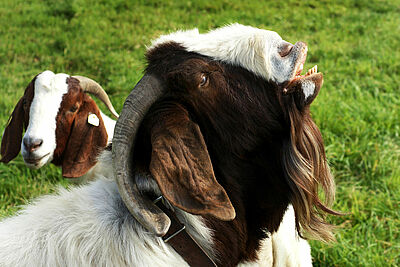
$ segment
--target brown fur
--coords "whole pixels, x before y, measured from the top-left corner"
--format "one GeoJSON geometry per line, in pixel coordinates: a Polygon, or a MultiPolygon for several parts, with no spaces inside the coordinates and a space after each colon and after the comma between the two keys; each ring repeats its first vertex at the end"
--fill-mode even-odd
{"type": "Polygon", "coordinates": [[[340,214],[327,207],[333,203],[335,192],[335,188],[332,175],[326,160],[323,141],[320,131],[312,120],[309,113],[308,107],[301,111],[289,107],[288,114],[291,123],[290,138],[283,151],[283,160],[288,182],[294,192],[291,200],[296,214],[296,227],[301,236],[300,228],[311,238],[322,240],[334,240],[332,233],[332,226],[328,224],[324,221],[324,213],[339,215],[340,214]],[[321,187],[325,194],[325,204],[319,199],[318,192],[321,187]]]}
{"type": "Polygon", "coordinates": [[[156,114],[158,123],[152,127],[151,132],[152,155],[150,165],[150,171],[158,183],[163,194],[173,205],[193,214],[210,214],[222,220],[232,220],[235,216],[235,212],[229,199],[225,191],[216,180],[208,152],[203,138],[198,125],[194,123],[189,119],[188,114],[183,107],[178,106],[176,112],[173,108],[163,113],[156,114]],[[172,117],[172,121],[167,119],[172,117]]]}
{"type": "Polygon", "coordinates": [[[97,156],[101,148],[107,146],[107,133],[99,110],[95,102],[88,95],[83,93],[79,85],[79,81],[74,78],[68,78],[67,82],[69,88],[68,93],[64,95],[57,118],[56,136],[57,144],[54,154],[53,164],[62,165],[62,173],[64,177],[73,178],[79,177],[85,174],[89,169],[95,165],[97,156]],[[90,113],[96,114],[99,119],[99,127],[91,125],[86,121],[90,113]]]}
{"type": "MultiPolygon", "coordinates": [[[[221,221],[205,208],[203,216],[214,234],[214,248],[219,258],[219,263],[224,266],[234,266],[243,261],[251,261],[256,259],[261,240],[267,236],[265,231],[273,232],[277,230],[289,203],[295,208],[297,231],[304,230],[313,238],[328,240],[332,238],[331,227],[325,220],[325,214],[337,214],[328,207],[334,195],[334,183],[327,164],[321,135],[311,118],[309,112],[309,105],[318,93],[306,100],[301,92],[297,90],[285,95],[280,85],[271,83],[242,68],[226,64],[195,53],[189,52],[176,43],[167,43],[150,50],[147,56],[149,63],[146,71],[159,77],[167,89],[165,95],[155,103],[147,114],[137,137],[135,155],[135,163],[138,169],[154,173],[159,186],[164,194],[171,195],[176,192],[176,187],[185,184],[185,202],[196,201],[205,196],[197,197],[197,193],[205,193],[196,189],[196,182],[202,182],[201,171],[188,171],[177,167],[186,165],[198,156],[200,164],[191,167],[209,169],[207,164],[201,163],[204,156],[199,150],[190,147],[176,148],[180,138],[186,138],[187,133],[181,131],[182,137],[168,132],[170,122],[179,130],[190,119],[190,124],[199,126],[199,133],[193,136],[204,140],[211,162],[211,169],[217,181],[227,193],[236,213],[235,219],[231,221],[221,221]],[[153,161],[154,154],[160,154],[159,149],[164,149],[164,153],[175,154],[180,150],[189,149],[190,161],[182,156],[168,162],[153,161]],[[153,144],[155,139],[167,134],[163,148],[153,144]],[[319,199],[318,193],[319,186],[326,192],[326,205],[319,199]],[[202,84],[202,76],[209,78],[202,84]],[[161,171],[160,175],[150,169],[161,171]]],[[[178,201],[167,197],[173,204],[178,201]]],[[[214,204],[218,205],[218,200],[213,199],[214,204]]],[[[196,214],[202,213],[196,210],[196,214]]]]}
{"type": "Polygon", "coordinates": [[[9,119],[6,127],[4,132],[1,144],[1,155],[2,157],[0,161],[1,162],[7,163],[16,157],[20,151],[22,138],[23,128],[28,128],[29,118],[29,114],[30,106],[34,96],[34,86],[37,76],[36,75],[32,81],[29,84],[25,90],[24,94],[18,102],[13,111],[9,119]]]}

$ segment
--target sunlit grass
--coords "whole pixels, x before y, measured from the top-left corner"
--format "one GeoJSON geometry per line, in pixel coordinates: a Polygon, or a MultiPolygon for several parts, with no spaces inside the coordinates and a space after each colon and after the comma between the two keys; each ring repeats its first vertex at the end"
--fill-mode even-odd
{"type": "MultiPolygon", "coordinates": [[[[0,133],[28,82],[38,73],[47,69],[57,72],[86,75],[100,82],[108,92],[117,110],[121,110],[124,99],[141,76],[144,68],[144,52],[151,39],[161,34],[176,30],[197,27],[202,31],[235,22],[277,31],[285,39],[291,42],[302,40],[309,44],[309,54],[305,69],[318,64],[318,69],[324,73],[325,81],[320,94],[312,108],[313,117],[323,132],[328,157],[337,182],[337,195],[334,208],[349,214],[329,219],[338,226],[337,242],[330,245],[312,241],[312,250],[315,266],[399,266],[400,236],[400,136],[400,1],[236,1],[221,0],[207,1],[134,1],[122,0],[110,1],[76,0],[43,1],[1,0],[0,8],[0,133]]],[[[9,165],[0,164],[0,217],[14,214],[20,206],[37,196],[54,191],[59,184],[68,185],[61,177],[59,168],[48,166],[36,171],[26,169],[20,156],[9,165]]]]}

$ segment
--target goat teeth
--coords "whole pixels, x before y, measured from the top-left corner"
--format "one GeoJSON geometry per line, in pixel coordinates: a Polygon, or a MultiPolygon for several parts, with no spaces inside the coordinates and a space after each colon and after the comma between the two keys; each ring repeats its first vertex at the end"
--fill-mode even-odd
{"type": "Polygon", "coordinates": [[[306,74],[304,75],[307,76],[308,76],[312,74],[317,73],[317,65],[315,65],[315,66],[308,70],[306,74]]]}

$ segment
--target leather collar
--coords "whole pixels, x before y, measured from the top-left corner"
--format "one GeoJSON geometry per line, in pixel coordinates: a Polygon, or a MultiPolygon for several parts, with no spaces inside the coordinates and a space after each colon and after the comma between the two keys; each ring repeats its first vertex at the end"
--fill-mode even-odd
{"type": "Polygon", "coordinates": [[[189,234],[185,229],[185,225],[180,222],[175,213],[171,210],[164,204],[164,200],[163,196],[159,196],[154,202],[171,220],[171,225],[166,235],[162,237],[165,243],[166,243],[173,247],[178,254],[192,267],[216,267],[217,265],[207,254],[196,242],[189,234]]]}

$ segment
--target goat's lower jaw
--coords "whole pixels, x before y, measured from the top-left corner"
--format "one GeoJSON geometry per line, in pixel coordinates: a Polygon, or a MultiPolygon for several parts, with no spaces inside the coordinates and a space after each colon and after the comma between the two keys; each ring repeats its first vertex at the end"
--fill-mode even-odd
{"type": "Polygon", "coordinates": [[[41,167],[46,164],[49,160],[44,161],[42,160],[50,155],[50,152],[46,154],[39,158],[23,158],[24,161],[28,167],[33,169],[37,169],[41,167]]]}
{"type": "MultiPolygon", "coordinates": [[[[302,69],[299,69],[293,79],[289,81],[289,82],[285,87],[283,90],[284,95],[293,91],[293,88],[295,88],[297,83],[298,83],[305,79],[310,78],[315,75],[318,74],[319,74],[317,65],[316,65],[310,69],[305,73],[307,74],[301,75],[301,73],[302,69]]],[[[311,80],[313,79],[309,79],[311,80]]]]}

